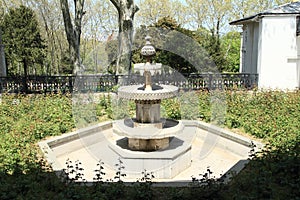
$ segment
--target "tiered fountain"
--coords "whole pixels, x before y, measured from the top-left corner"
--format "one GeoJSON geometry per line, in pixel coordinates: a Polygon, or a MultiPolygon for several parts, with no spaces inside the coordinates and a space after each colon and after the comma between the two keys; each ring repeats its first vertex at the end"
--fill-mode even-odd
{"type": "Polygon", "coordinates": [[[145,151],[152,151],[166,149],[169,145],[170,136],[175,136],[177,133],[182,131],[183,127],[182,123],[174,120],[160,118],[160,104],[162,99],[172,98],[178,94],[178,87],[170,85],[157,85],[151,81],[151,74],[147,67],[151,67],[150,61],[152,56],[155,55],[155,49],[150,42],[151,37],[147,36],[146,39],[146,45],[141,49],[141,54],[146,57],[147,61],[144,67],[144,75],[145,81],[144,85],[133,85],[120,87],[118,91],[118,97],[135,101],[136,107],[136,118],[122,120],[116,123],[115,132],[128,137],[128,146],[130,150],[145,151]]]}
{"type": "Polygon", "coordinates": [[[141,54],[146,57],[147,61],[144,67],[144,85],[135,85],[123,86],[118,89],[118,97],[135,101],[136,107],[136,117],[129,119],[119,120],[114,123],[113,130],[115,133],[121,137],[120,141],[125,140],[125,144],[119,141],[120,146],[111,145],[111,148],[117,152],[124,162],[128,165],[127,169],[131,166],[138,171],[159,169],[161,171],[158,176],[165,178],[169,178],[172,177],[189,166],[191,161],[191,157],[190,153],[191,147],[191,143],[182,145],[184,142],[175,136],[182,134],[184,127],[183,122],[170,119],[161,118],[160,106],[162,99],[166,99],[174,97],[178,94],[178,87],[171,85],[158,85],[152,82],[151,78],[151,74],[148,68],[151,68],[151,57],[155,55],[155,49],[150,42],[151,37],[147,36],[146,38],[146,44],[141,50],[141,54]]]}

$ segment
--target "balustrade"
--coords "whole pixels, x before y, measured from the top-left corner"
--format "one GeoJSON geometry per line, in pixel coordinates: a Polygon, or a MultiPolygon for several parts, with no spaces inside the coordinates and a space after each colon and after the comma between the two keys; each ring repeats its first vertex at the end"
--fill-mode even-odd
{"type": "MultiPolygon", "coordinates": [[[[25,79],[23,76],[7,77],[0,77],[0,93],[19,93],[27,91],[29,93],[48,93],[53,92],[70,93],[74,91],[86,92],[89,91],[97,92],[112,91],[115,85],[138,84],[143,84],[144,80],[143,76],[135,74],[131,75],[116,75],[107,74],[103,75],[91,75],[69,76],[29,76],[25,79]]],[[[184,90],[203,90],[226,89],[251,89],[257,85],[258,79],[258,75],[245,73],[233,74],[226,73],[216,74],[205,73],[201,74],[157,74],[152,77],[153,82],[161,84],[172,84],[184,90]]]]}

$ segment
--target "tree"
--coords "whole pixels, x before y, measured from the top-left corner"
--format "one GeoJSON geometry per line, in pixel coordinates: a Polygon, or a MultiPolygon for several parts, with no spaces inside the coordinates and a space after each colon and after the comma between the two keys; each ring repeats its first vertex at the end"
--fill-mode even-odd
{"type": "Polygon", "coordinates": [[[6,57],[8,65],[8,73],[12,75],[19,75],[23,74],[25,77],[29,74],[39,74],[44,73],[43,63],[45,56],[45,47],[44,42],[41,36],[38,24],[35,13],[29,8],[24,6],[21,6],[17,8],[11,8],[8,13],[4,15],[2,26],[3,36],[3,42],[6,47],[6,57]],[[23,66],[23,70],[22,72],[16,67],[21,63],[23,66]],[[40,70],[36,67],[40,66],[42,68],[40,70]]]}
{"type": "Polygon", "coordinates": [[[133,0],[110,0],[112,3],[116,8],[118,12],[118,23],[119,27],[118,44],[118,54],[116,63],[117,67],[116,72],[117,74],[121,72],[122,71],[121,67],[126,70],[128,70],[129,75],[130,74],[132,69],[131,64],[132,47],[133,33],[133,22],[135,13],[140,9],[135,5],[133,0]],[[121,62],[122,64],[124,66],[121,66],[121,62]]]}
{"type": "Polygon", "coordinates": [[[221,48],[223,52],[225,61],[223,65],[224,68],[223,71],[230,72],[239,72],[240,58],[240,46],[241,38],[240,33],[236,31],[231,31],[233,32],[229,32],[222,37],[221,40],[221,48]]]}
{"type": "Polygon", "coordinates": [[[64,73],[62,66],[62,58],[65,51],[69,59],[68,48],[68,44],[64,32],[64,27],[61,10],[59,1],[47,0],[31,0],[30,7],[34,9],[37,13],[38,19],[41,25],[41,33],[47,44],[47,55],[45,59],[45,63],[47,71],[47,75],[64,73]]]}
{"type": "Polygon", "coordinates": [[[187,5],[183,4],[181,0],[159,0],[161,1],[153,0],[140,0],[139,3],[140,10],[137,14],[137,20],[139,25],[144,25],[149,26],[154,24],[158,22],[158,20],[164,17],[170,17],[176,20],[179,24],[183,26],[187,24],[187,15],[189,11],[188,12],[187,5]]]}
{"type": "Polygon", "coordinates": [[[80,73],[81,73],[83,69],[82,69],[80,53],[80,41],[82,24],[82,20],[85,13],[84,10],[84,4],[85,0],[74,0],[74,5],[75,9],[74,10],[75,14],[74,19],[74,25],[71,18],[70,11],[68,3],[68,0],[60,0],[61,8],[62,11],[65,28],[66,34],[70,49],[70,55],[72,62],[76,67],[74,72],[75,74],[80,73]]]}
{"type": "Polygon", "coordinates": [[[204,1],[204,0],[199,1],[197,0],[187,0],[188,7],[191,11],[190,20],[190,24],[195,28],[199,29],[206,28],[210,33],[208,38],[208,42],[205,47],[215,63],[219,71],[223,71],[224,55],[222,55],[220,38],[222,34],[226,33],[226,27],[228,27],[228,21],[230,16],[230,12],[232,9],[231,0],[220,0],[222,1],[208,0],[204,1]]]}
{"type": "Polygon", "coordinates": [[[189,51],[190,46],[189,41],[184,42],[185,36],[192,38],[193,36],[193,32],[189,30],[183,28],[178,24],[176,20],[170,17],[162,17],[155,25],[155,27],[162,29],[163,34],[165,37],[163,46],[163,50],[158,51],[157,61],[162,63],[168,65],[177,71],[181,73],[189,73],[196,72],[196,66],[192,66],[191,60],[187,60],[189,56],[186,52],[189,51]]]}
{"type": "Polygon", "coordinates": [[[156,48],[156,55],[153,59],[153,61],[161,63],[164,65],[166,65],[183,74],[197,72],[199,68],[199,70],[204,71],[203,63],[207,61],[208,56],[197,42],[195,32],[181,27],[176,21],[176,20],[170,17],[164,17],[159,19],[157,23],[149,27],[143,26],[136,31],[134,44],[136,50],[134,51],[133,60],[135,63],[140,62],[144,62],[140,54],[140,50],[145,43],[145,36],[149,34],[152,38],[151,42],[156,48]]]}
{"type": "Polygon", "coordinates": [[[187,29],[190,29],[188,22],[189,22],[188,15],[190,12],[187,5],[181,2],[183,1],[180,0],[172,0],[171,3],[171,13],[173,13],[173,16],[172,14],[168,15],[171,16],[180,24],[182,28],[183,27],[187,29]]]}
{"type": "Polygon", "coordinates": [[[5,61],[4,46],[2,42],[2,30],[0,26],[0,77],[2,76],[6,76],[7,74],[6,64],[5,61]]]}
{"type": "Polygon", "coordinates": [[[108,60],[112,62],[110,67],[115,67],[115,62],[110,59],[115,59],[114,56],[109,56],[118,53],[117,43],[117,35],[116,31],[118,26],[118,15],[117,11],[114,6],[109,0],[98,1],[90,0],[86,0],[85,7],[88,11],[85,16],[85,20],[83,28],[83,33],[81,49],[81,56],[83,63],[86,68],[85,72],[102,73],[108,70],[108,60]],[[106,44],[110,46],[109,48],[104,48],[106,44]],[[114,43],[113,46],[107,43],[114,43]],[[111,50],[114,52],[106,51],[103,50],[111,50]],[[108,41],[106,43],[103,41],[108,41]]]}
{"type": "MultiPolygon", "coordinates": [[[[5,61],[4,46],[2,42],[2,30],[0,25],[0,77],[2,76],[6,76],[7,74],[6,64],[5,61]]],[[[1,4],[0,11],[0,22],[2,22],[3,18],[2,20],[4,13],[4,9],[3,11],[2,3],[0,3],[1,4]]]]}
{"type": "Polygon", "coordinates": [[[260,12],[270,9],[271,9],[274,7],[282,4],[292,2],[289,0],[232,0],[231,2],[232,6],[231,15],[231,20],[233,20],[247,17],[257,13],[260,12]]]}
{"type": "Polygon", "coordinates": [[[207,7],[205,6],[203,6],[205,2],[204,0],[186,0],[187,6],[189,11],[188,18],[189,18],[188,21],[189,25],[192,29],[196,30],[203,27],[204,20],[206,15],[207,15],[207,7]]]}
{"type": "Polygon", "coordinates": [[[3,34],[3,42],[6,47],[6,58],[8,65],[8,73],[12,75],[24,75],[23,84],[23,91],[27,93],[27,86],[26,81],[28,74],[44,74],[43,63],[45,56],[45,49],[46,47],[42,38],[41,37],[40,32],[35,14],[31,9],[24,6],[20,6],[19,8],[11,8],[8,13],[4,15],[2,26],[3,34]],[[21,64],[23,66],[23,70],[21,73],[17,66],[21,64]],[[38,66],[41,66],[39,71],[38,66]]]}
{"type": "Polygon", "coordinates": [[[140,2],[140,10],[138,14],[139,22],[140,23],[147,26],[152,25],[158,22],[158,20],[166,16],[173,17],[173,14],[170,0],[159,0],[161,1],[153,0],[144,0],[140,2]]]}

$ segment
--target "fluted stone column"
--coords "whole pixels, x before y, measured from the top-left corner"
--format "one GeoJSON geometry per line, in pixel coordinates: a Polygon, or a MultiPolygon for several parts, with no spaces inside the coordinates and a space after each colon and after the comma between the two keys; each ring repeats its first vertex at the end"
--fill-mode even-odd
{"type": "Polygon", "coordinates": [[[142,123],[156,123],[160,122],[160,100],[137,100],[135,101],[136,105],[136,118],[137,122],[142,123]]]}

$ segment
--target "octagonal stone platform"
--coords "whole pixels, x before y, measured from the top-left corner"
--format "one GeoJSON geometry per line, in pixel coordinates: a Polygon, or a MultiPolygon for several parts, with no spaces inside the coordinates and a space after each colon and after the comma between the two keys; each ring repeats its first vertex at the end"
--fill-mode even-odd
{"type": "Polygon", "coordinates": [[[198,121],[181,121],[184,125],[184,129],[182,133],[170,139],[170,146],[164,150],[153,152],[137,152],[126,149],[126,144],[124,147],[125,138],[113,133],[113,129],[114,121],[108,121],[92,126],[45,140],[38,143],[47,160],[51,165],[54,171],[59,172],[64,168],[66,168],[65,163],[67,159],[74,161],[78,160],[81,161],[84,169],[84,176],[86,180],[92,181],[95,176],[95,171],[99,160],[104,161],[104,170],[106,174],[103,179],[113,179],[116,172],[116,165],[119,158],[123,161],[125,168],[123,172],[127,175],[125,181],[136,181],[136,179],[142,177],[141,172],[145,170],[152,172],[155,177],[154,181],[158,182],[187,183],[191,181],[191,175],[195,176],[206,171],[208,166],[217,178],[233,170],[237,172],[242,169],[247,160],[249,154],[251,142],[256,145],[256,150],[262,147],[262,144],[245,137],[206,123],[198,121]]]}

